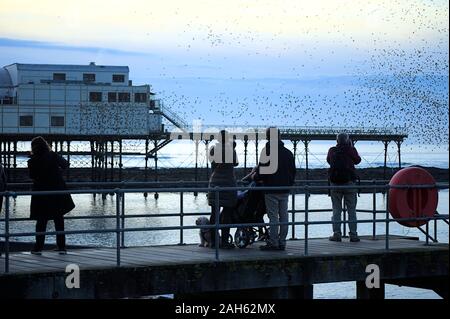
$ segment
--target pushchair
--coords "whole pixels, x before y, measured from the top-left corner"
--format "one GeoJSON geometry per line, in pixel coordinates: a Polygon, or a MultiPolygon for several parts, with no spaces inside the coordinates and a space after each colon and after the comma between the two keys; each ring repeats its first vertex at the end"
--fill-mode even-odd
{"type": "MultiPolygon", "coordinates": [[[[233,223],[264,223],[264,216],[266,213],[266,209],[264,197],[264,192],[257,189],[255,181],[247,185],[252,188],[251,190],[238,191],[238,199],[237,204],[234,210],[233,218],[233,223]]],[[[254,243],[257,239],[262,240],[268,235],[266,227],[260,227],[256,228],[252,227],[242,227],[237,229],[234,235],[234,243],[239,248],[244,248],[254,243]]]]}

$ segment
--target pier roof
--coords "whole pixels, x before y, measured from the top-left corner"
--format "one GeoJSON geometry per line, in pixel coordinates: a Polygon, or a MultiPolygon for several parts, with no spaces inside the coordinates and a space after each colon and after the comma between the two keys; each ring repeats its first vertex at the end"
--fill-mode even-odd
{"type": "Polygon", "coordinates": [[[91,63],[86,65],[81,65],[59,64],[32,64],[14,63],[6,67],[12,66],[16,66],[18,70],[37,71],[92,71],[90,72],[97,71],[126,72],[127,74],[129,71],[129,66],[116,66],[96,65],[95,63],[91,63]]]}

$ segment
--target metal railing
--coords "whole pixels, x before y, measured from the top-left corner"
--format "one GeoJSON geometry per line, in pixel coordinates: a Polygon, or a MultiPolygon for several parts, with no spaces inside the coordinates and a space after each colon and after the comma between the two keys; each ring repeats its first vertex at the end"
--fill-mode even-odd
{"type": "MultiPolygon", "coordinates": [[[[376,223],[385,223],[385,249],[389,251],[389,224],[393,222],[410,221],[425,221],[426,230],[421,229],[425,236],[426,245],[429,245],[429,241],[437,242],[437,221],[442,220],[448,225],[449,215],[436,212],[434,216],[430,217],[400,218],[389,218],[389,189],[449,189],[448,184],[425,185],[408,185],[392,186],[384,184],[378,186],[374,180],[372,185],[350,185],[346,186],[312,185],[298,185],[287,187],[250,187],[246,186],[228,187],[166,187],[91,189],[87,190],[78,189],[74,190],[48,191],[12,191],[0,192],[0,196],[4,196],[5,201],[5,219],[0,219],[4,224],[4,233],[0,233],[0,237],[5,239],[5,263],[4,272],[9,273],[10,251],[10,237],[26,237],[40,235],[112,233],[116,234],[115,246],[116,250],[116,265],[121,266],[121,249],[125,247],[124,235],[128,232],[137,232],[178,230],[180,234],[180,245],[184,245],[184,231],[196,229],[212,229],[215,233],[215,260],[220,261],[219,240],[219,229],[226,228],[257,227],[268,226],[279,226],[283,225],[292,227],[292,239],[296,239],[296,226],[304,226],[304,255],[309,255],[309,226],[337,224],[345,226],[350,222],[344,218],[341,222],[325,221],[309,221],[310,213],[330,212],[330,209],[309,209],[310,196],[317,191],[361,189],[373,192],[373,210],[356,210],[361,213],[370,213],[374,216],[370,219],[357,220],[356,224],[373,224],[372,235],[374,240],[376,235],[376,223]],[[10,222],[29,220],[28,218],[10,218],[10,204],[11,198],[26,196],[62,195],[63,194],[113,194],[115,198],[115,215],[105,216],[101,215],[87,216],[69,216],[64,219],[115,219],[115,228],[35,232],[10,232],[10,222]],[[243,223],[221,224],[219,220],[220,210],[219,204],[220,200],[220,193],[226,191],[255,190],[267,192],[284,190],[290,193],[292,202],[290,213],[292,218],[290,222],[266,223],[243,223]],[[180,209],[178,213],[159,214],[155,215],[143,214],[126,215],[125,210],[125,201],[127,193],[179,193],[180,209]],[[209,215],[209,212],[184,213],[184,193],[214,193],[215,208],[215,224],[205,225],[184,225],[184,217],[191,216],[209,215]],[[179,217],[179,226],[139,227],[126,227],[125,220],[129,218],[140,218],[142,217],[179,217]],[[384,191],[386,195],[386,204],[384,210],[376,210],[376,191],[384,191]],[[297,194],[304,194],[304,210],[295,209],[295,198],[297,194]],[[429,234],[429,225],[430,221],[434,221],[434,237],[429,234]],[[304,214],[304,221],[295,221],[298,213],[304,214]],[[377,218],[377,214],[383,214],[384,218],[377,218]]],[[[347,211],[344,206],[344,217],[347,211]]],[[[121,183],[124,188],[126,183],[121,183]]],[[[344,227],[344,237],[346,232],[344,227]]]]}

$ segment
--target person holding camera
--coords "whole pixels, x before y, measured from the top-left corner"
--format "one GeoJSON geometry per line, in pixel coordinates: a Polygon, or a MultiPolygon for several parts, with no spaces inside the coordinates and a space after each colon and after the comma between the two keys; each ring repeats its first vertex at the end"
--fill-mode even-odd
{"type": "MultiPolygon", "coordinates": [[[[357,178],[355,166],[361,162],[361,158],[347,133],[341,133],[337,135],[337,145],[329,149],[327,157],[327,161],[330,165],[328,175],[331,186],[350,186],[355,185],[357,178]]],[[[332,214],[333,228],[333,235],[329,237],[330,241],[342,242],[341,223],[341,218],[343,207],[343,199],[347,208],[349,221],[350,237],[350,242],[360,242],[357,232],[357,218],[356,214],[357,196],[357,187],[344,189],[331,190],[331,195],[333,215],[332,214]]]]}

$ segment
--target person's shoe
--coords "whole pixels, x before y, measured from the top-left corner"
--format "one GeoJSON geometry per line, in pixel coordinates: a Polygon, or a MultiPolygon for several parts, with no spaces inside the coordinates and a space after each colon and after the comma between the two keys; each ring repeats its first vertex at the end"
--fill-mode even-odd
{"type": "Polygon", "coordinates": [[[40,256],[41,254],[42,256],[42,251],[40,250],[36,250],[34,249],[30,251],[31,254],[40,256]]]}
{"type": "Polygon", "coordinates": [[[330,242],[331,241],[340,242],[342,241],[342,235],[339,233],[333,233],[333,235],[329,237],[330,242]]]}
{"type": "Polygon", "coordinates": [[[356,235],[351,235],[350,238],[350,242],[360,242],[360,238],[356,235]]]}
{"type": "Polygon", "coordinates": [[[52,251],[57,252],[61,255],[65,255],[67,254],[67,250],[65,249],[61,249],[57,248],[52,251]]]}
{"type": "Polygon", "coordinates": [[[259,250],[268,251],[279,251],[280,249],[280,247],[279,246],[275,246],[270,244],[267,244],[263,246],[258,247],[261,249],[259,250]]]}

